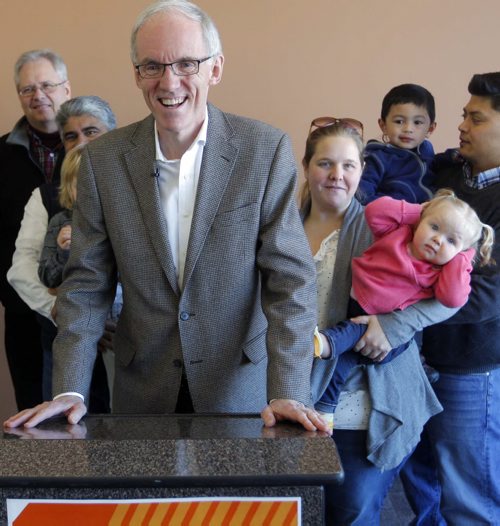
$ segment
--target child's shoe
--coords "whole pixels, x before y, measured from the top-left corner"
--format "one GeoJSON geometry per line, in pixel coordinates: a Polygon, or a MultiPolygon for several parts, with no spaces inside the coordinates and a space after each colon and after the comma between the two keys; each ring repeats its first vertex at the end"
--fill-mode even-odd
{"type": "Polygon", "coordinates": [[[329,412],[327,413],[328,412],[317,411],[317,412],[328,426],[331,430],[333,430],[334,424],[334,414],[329,412]]]}

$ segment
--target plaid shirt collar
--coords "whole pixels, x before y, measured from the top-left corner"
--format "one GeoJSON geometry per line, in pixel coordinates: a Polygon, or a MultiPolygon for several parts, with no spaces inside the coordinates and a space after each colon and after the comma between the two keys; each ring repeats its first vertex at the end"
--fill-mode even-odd
{"type": "MultiPolygon", "coordinates": [[[[57,158],[63,147],[62,143],[60,142],[53,147],[49,147],[53,145],[46,145],[32,127],[28,123],[27,128],[31,154],[43,172],[46,181],[51,183],[57,158]]],[[[48,143],[55,142],[51,137],[48,143]]]]}
{"type": "Polygon", "coordinates": [[[472,173],[472,169],[469,163],[456,150],[453,155],[454,160],[461,162],[466,185],[472,188],[480,190],[488,187],[499,182],[500,182],[500,166],[481,172],[475,176],[472,173]]]}
{"type": "Polygon", "coordinates": [[[483,189],[500,182],[500,167],[497,167],[481,172],[476,176],[472,175],[472,171],[470,165],[465,162],[463,166],[463,170],[467,186],[477,189],[483,189]]]}

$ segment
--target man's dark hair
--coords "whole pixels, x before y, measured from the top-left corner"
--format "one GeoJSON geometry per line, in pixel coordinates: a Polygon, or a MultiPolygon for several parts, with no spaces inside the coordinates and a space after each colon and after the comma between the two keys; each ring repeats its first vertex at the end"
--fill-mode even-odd
{"type": "Polygon", "coordinates": [[[493,109],[500,112],[500,72],[490,72],[492,73],[475,74],[470,81],[468,87],[468,92],[472,95],[488,98],[490,101],[493,109]]]}
{"type": "Polygon", "coordinates": [[[382,103],[381,114],[381,118],[384,122],[392,106],[399,104],[406,104],[411,103],[417,106],[425,108],[429,116],[431,124],[435,122],[435,103],[433,95],[426,89],[420,85],[412,84],[402,84],[391,89],[385,96],[382,103]]]}

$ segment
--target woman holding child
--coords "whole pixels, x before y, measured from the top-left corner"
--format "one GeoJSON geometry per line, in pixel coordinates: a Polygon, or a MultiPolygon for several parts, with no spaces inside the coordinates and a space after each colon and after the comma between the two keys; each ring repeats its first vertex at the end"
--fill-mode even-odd
{"type": "MultiPolygon", "coordinates": [[[[422,301],[402,311],[359,319],[368,324],[368,330],[355,347],[364,355],[380,361],[392,348],[410,341],[408,349],[386,365],[360,365],[352,370],[342,391],[335,415],[334,439],[339,450],[345,472],[345,483],[327,492],[327,524],[378,524],[383,501],[401,465],[417,444],[423,426],[431,416],[439,412],[441,407],[423,372],[413,334],[427,325],[447,318],[454,312],[431,299],[422,301]]],[[[313,121],[307,141],[303,164],[306,181],[302,197],[302,211],[305,230],[316,262],[318,274],[318,328],[330,327],[347,317],[351,283],[351,260],[362,253],[371,244],[372,236],[365,222],[363,208],[355,197],[363,167],[362,123],[351,119],[320,118],[313,121]]],[[[312,378],[313,400],[317,401],[326,389],[332,376],[336,359],[315,359],[312,378]]]]}

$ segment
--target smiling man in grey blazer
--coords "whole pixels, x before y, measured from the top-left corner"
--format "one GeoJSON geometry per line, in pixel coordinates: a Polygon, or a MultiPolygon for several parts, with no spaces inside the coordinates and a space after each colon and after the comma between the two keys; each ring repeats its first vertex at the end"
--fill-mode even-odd
{"type": "Polygon", "coordinates": [[[8,420],[7,425],[35,425],[52,414],[65,413],[71,423],[77,422],[86,411],[83,400],[87,394],[98,341],[113,298],[118,274],[123,286],[124,305],[115,336],[116,369],[113,402],[114,411],[130,413],[199,412],[261,412],[266,426],[282,419],[296,420],[310,430],[328,428],[309,405],[316,290],[314,266],[295,203],[296,168],[289,139],[283,132],[259,122],[224,113],[207,102],[209,88],[221,80],[224,59],[217,30],[208,16],[196,6],[182,0],[168,0],[152,5],[141,14],[132,33],[132,57],[136,81],[152,114],[143,121],[109,133],[86,148],[78,184],[78,200],[74,211],[72,250],[58,301],[59,330],[54,349],[54,400],[8,420]]]}

